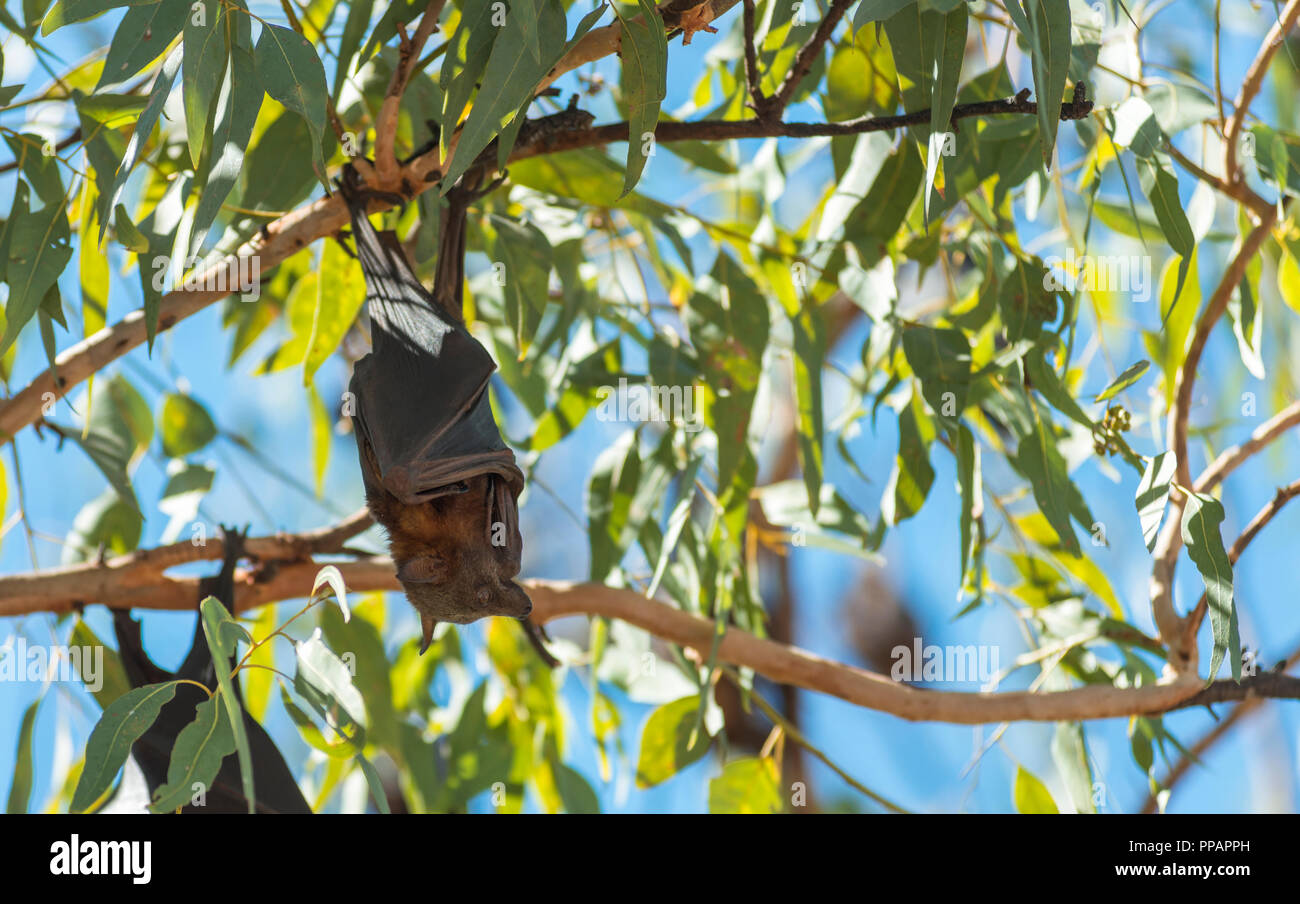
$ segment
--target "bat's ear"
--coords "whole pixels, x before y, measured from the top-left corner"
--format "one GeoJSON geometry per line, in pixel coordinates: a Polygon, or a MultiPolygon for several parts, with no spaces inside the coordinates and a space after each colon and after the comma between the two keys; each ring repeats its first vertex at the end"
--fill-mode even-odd
{"type": "Polygon", "coordinates": [[[440,583],[448,577],[446,565],[443,559],[435,556],[419,556],[400,563],[397,572],[398,579],[403,583],[440,583]]]}

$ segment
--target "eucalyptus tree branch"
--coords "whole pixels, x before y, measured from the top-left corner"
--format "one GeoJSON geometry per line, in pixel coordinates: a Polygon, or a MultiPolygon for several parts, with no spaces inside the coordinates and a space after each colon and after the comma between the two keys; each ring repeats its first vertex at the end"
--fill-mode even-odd
{"type": "Polygon", "coordinates": [[[744,0],[743,17],[745,68],[747,82],[752,108],[760,119],[766,121],[773,117],[773,100],[764,93],[761,86],[761,77],[758,70],[757,51],[755,33],[755,7],[754,0],[744,0]]]}
{"type": "MultiPolygon", "coordinates": [[[[832,695],[853,703],[911,720],[975,724],[1008,721],[1071,721],[1164,712],[1190,705],[1246,699],[1257,695],[1291,698],[1300,697],[1300,680],[1282,682],[1271,676],[1243,682],[1222,681],[1205,687],[1195,675],[1181,674],[1166,682],[1135,688],[1089,686],[1061,692],[966,693],[918,689],[849,665],[826,660],[798,648],[729,628],[718,646],[719,661],[754,670],[776,682],[832,695]]],[[[223,544],[216,538],[202,545],[183,543],[141,551],[110,560],[0,578],[0,617],[39,612],[68,612],[96,603],[119,608],[193,610],[201,578],[168,576],[164,570],[179,564],[223,557],[223,544]]],[[[623,620],[665,640],[707,655],[714,643],[714,621],[672,607],[631,590],[588,584],[534,580],[524,582],[534,603],[533,619],[540,624],[567,615],[596,615],[623,620]]],[[[235,609],[242,612],[276,601],[305,596],[321,564],[314,556],[347,553],[346,541],[371,525],[370,515],[362,509],[336,525],[295,535],[249,538],[246,549],[257,565],[237,573],[235,609]]],[[[392,562],[384,557],[362,557],[335,563],[352,591],[400,590],[392,562]]]]}
{"type": "Polygon", "coordinates": [[[437,26],[437,22],[445,4],[445,0],[429,0],[413,39],[408,39],[404,30],[400,31],[399,62],[393,73],[375,125],[376,135],[375,164],[381,183],[391,183],[397,176],[399,165],[394,154],[394,143],[398,122],[400,106],[416,64],[428,39],[437,26]]]}
{"type": "MultiPolygon", "coordinates": [[[[133,552],[105,560],[0,578],[0,617],[41,610],[66,611],[85,604],[100,603],[117,607],[166,608],[189,608],[168,603],[186,598],[175,594],[185,584],[165,575],[166,570],[186,563],[224,558],[224,543],[219,535],[199,543],[186,541],[133,552]],[[146,598],[162,604],[156,606],[145,603],[146,598]]],[[[311,563],[312,556],[342,553],[348,540],[367,529],[373,522],[369,511],[363,508],[332,526],[302,533],[248,538],[244,546],[248,554],[264,566],[253,577],[262,580],[279,568],[280,563],[311,563]]]]}
{"type": "MultiPolygon", "coordinates": [[[[1219,720],[1212,729],[1190,746],[1187,751],[1166,773],[1161,783],[1162,788],[1170,790],[1203,758],[1207,751],[1250,714],[1258,710],[1269,697],[1264,695],[1249,696],[1219,720]]],[[[1139,812],[1151,815],[1158,810],[1158,802],[1155,795],[1148,795],[1139,812]]],[[[1300,663],[1300,647],[1281,664],[1280,672],[1288,671],[1300,663]]]]}
{"type": "Polygon", "coordinates": [[[1300,0],[1290,0],[1268,32],[1244,79],[1225,129],[1225,174],[1229,183],[1241,182],[1242,178],[1237,160],[1240,137],[1251,104],[1261,89],[1263,80],[1274,56],[1283,43],[1287,34],[1300,18],[1300,0]]]}
{"type": "Polygon", "coordinates": [[[1283,433],[1300,424],[1300,400],[1289,405],[1252,432],[1247,441],[1224,451],[1197,477],[1194,486],[1197,492],[1206,492],[1214,488],[1230,473],[1252,456],[1263,449],[1283,433]]]}
{"type": "MultiPolygon", "coordinates": [[[[1169,414],[1169,446],[1176,458],[1177,483],[1183,486],[1193,486],[1188,459],[1188,425],[1194,384],[1206,343],[1213,328],[1225,312],[1234,289],[1239,285],[1249,263],[1259,252],[1277,217],[1277,209],[1271,206],[1247,236],[1226,270],[1200,317],[1183,362],[1176,377],[1175,402],[1169,414]]],[[[1181,518],[1187,499],[1179,489],[1171,489],[1168,510],[1152,551],[1154,560],[1149,587],[1153,616],[1162,640],[1170,650],[1169,662],[1176,671],[1194,672],[1196,668],[1196,646],[1186,644],[1186,621],[1176,611],[1173,596],[1174,574],[1181,545],[1181,518]]]]}
{"type": "Polygon", "coordinates": [[[1243,181],[1230,183],[1220,177],[1209,172],[1197,164],[1180,151],[1172,142],[1168,142],[1165,147],[1171,158],[1197,179],[1208,184],[1227,197],[1237,201],[1248,207],[1259,217],[1263,217],[1271,206],[1268,201],[1252,189],[1243,181]]]}
{"type": "MultiPolygon", "coordinates": [[[[975,724],[1009,721],[1073,721],[1161,713],[1189,705],[1186,701],[1217,702],[1246,699],[1254,693],[1289,698],[1300,695],[1295,686],[1274,680],[1249,682],[1218,681],[1207,689],[1195,675],[1182,674],[1166,682],[1132,688],[1090,686],[1057,692],[968,693],[919,689],[866,670],[824,659],[804,650],[729,627],[716,648],[719,662],[752,669],[773,681],[831,695],[863,707],[890,713],[906,720],[975,724]]],[[[0,579],[0,617],[43,611],[68,612],[92,603],[144,609],[193,610],[199,591],[199,577],[173,578],[153,569],[146,574],[132,572],[128,564],[106,562],[0,579]]],[[[622,620],[665,640],[707,655],[713,648],[715,627],[713,621],[647,598],[634,591],[591,584],[532,580],[523,582],[534,604],[533,620],[541,624],[567,615],[595,615],[622,620]]],[[[235,607],[240,613],[282,599],[301,598],[308,592],[321,563],[305,558],[294,561],[270,562],[236,575],[235,607]]],[[[391,560],[380,556],[335,563],[349,588],[357,592],[400,589],[391,560]]],[[[190,555],[214,559],[220,555],[217,543],[209,543],[190,555]]],[[[283,539],[265,538],[283,549],[294,546],[283,539]]],[[[366,520],[354,515],[350,530],[366,520]]],[[[333,534],[337,528],[318,533],[319,537],[333,534]]]]}
{"type": "MultiPolygon", "coordinates": [[[[538,91],[547,88],[562,76],[586,64],[618,52],[621,44],[622,26],[618,21],[610,25],[594,29],[584,35],[570,51],[549,72],[538,87],[538,91]]],[[[692,21],[695,27],[701,27],[716,19],[732,8],[739,0],[708,0],[693,9],[692,21]]],[[[664,7],[671,7],[671,2],[664,7]]]]}
{"type": "MultiPolygon", "coordinates": [[[[0,403],[0,442],[34,423],[77,384],[146,341],[144,310],[135,310],[118,322],[58,353],[54,367],[43,372],[16,395],[0,403]]],[[[191,279],[198,286],[237,286],[247,265],[239,262],[256,256],[263,275],[311,242],[335,234],[349,222],[346,208],[337,196],[323,197],[268,224],[260,234],[191,279]]],[[[833,136],[891,130],[930,121],[929,109],[895,116],[869,117],[842,123],[765,123],[756,119],[730,121],[660,122],[655,129],[656,141],[665,142],[737,138],[833,136]]],[[[562,132],[513,151],[510,161],[627,140],[630,126],[624,122],[600,127],[562,132]]],[[[231,288],[179,288],[163,295],[157,329],[164,331],[231,293],[231,288]]],[[[406,197],[413,198],[433,187],[427,174],[446,170],[436,148],[404,164],[398,181],[406,197]]],[[[957,105],[952,119],[982,116],[1036,114],[1037,106],[1024,90],[1014,98],[957,105]]],[[[1092,111],[1092,103],[1084,98],[1060,105],[1062,120],[1082,119],[1092,111]]],[[[376,199],[371,208],[377,211],[391,205],[376,199]]]]}
{"type": "Polygon", "coordinates": [[[773,99],[773,114],[777,115],[788,106],[800,83],[810,70],[816,58],[820,55],[836,26],[854,0],[833,0],[826,14],[813,34],[799,50],[792,65],[779,89],[773,99]]]}
{"type": "MultiPolygon", "coordinates": [[[[1169,447],[1176,457],[1176,481],[1183,486],[1193,486],[1187,454],[1190,409],[1196,376],[1209,335],[1222,317],[1251,260],[1257,256],[1278,218],[1280,203],[1261,210],[1243,200],[1255,211],[1259,219],[1234,256],[1202,313],[1176,379],[1175,403],[1169,415],[1169,447]]],[[[1156,541],[1150,589],[1153,615],[1163,640],[1169,647],[1171,665],[1178,671],[1195,671],[1196,646],[1188,638],[1191,619],[1178,616],[1173,599],[1174,574],[1181,545],[1181,517],[1187,498],[1176,488],[1170,492],[1169,510],[1156,541]]],[[[1225,170],[1228,187],[1242,184],[1237,165],[1237,148],[1244,119],[1252,100],[1258,93],[1269,64],[1286,35],[1300,17],[1300,0],[1290,0],[1264,41],[1246,75],[1225,132],[1225,170]]],[[[1202,477],[1210,476],[1209,486],[1231,467],[1215,462],[1202,477]]]]}

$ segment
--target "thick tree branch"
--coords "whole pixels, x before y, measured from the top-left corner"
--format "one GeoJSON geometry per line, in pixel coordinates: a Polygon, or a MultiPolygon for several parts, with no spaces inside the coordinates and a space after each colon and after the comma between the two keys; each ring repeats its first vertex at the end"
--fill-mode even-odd
{"type": "MultiPolygon", "coordinates": [[[[795,647],[762,638],[729,628],[718,649],[720,662],[750,668],[772,680],[835,696],[860,706],[889,713],[908,720],[976,724],[1007,721],[1072,721],[1166,712],[1199,694],[1203,684],[1192,675],[1174,681],[1140,688],[1088,687],[1053,693],[1009,692],[988,694],[921,690],[859,668],[830,661],[795,647]]],[[[199,591],[199,578],[176,578],[154,575],[149,583],[127,586],[113,580],[96,579],[94,571],[112,566],[85,566],[48,573],[0,579],[0,616],[42,611],[65,612],[96,601],[116,607],[191,611],[199,591]],[[69,572],[76,572],[78,584],[70,587],[69,572]]],[[[597,615],[623,620],[668,641],[709,655],[713,639],[713,622],[627,590],[596,585],[534,580],[524,582],[534,604],[533,619],[540,624],[566,615],[597,615]]],[[[320,564],[304,559],[237,575],[236,606],[240,613],[282,599],[301,598],[309,589],[320,564]]],[[[400,590],[390,559],[375,557],[337,564],[350,590],[400,590]]],[[[1229,689],[1215,692],[1228,696],[1247,693],[1229,689]]],[[[215,556],[214,543],[204,549],[215,556]]]]}
{"type": "MultiPolygon", "coordinates": [[[[1060,692],[968,693],[926,690],[902,684],[876,673],[824,659],[793,646],[766,639],[732,628],[725,634],[718,649],[719,661],[752,669],[775,682],[824,693],[909,720],[975,724],[1009,721],[1072,721],[1164,712],[1189,705],[1247,699],[1253,695],[1300,697],[1300,683],[1265,677],[1240,684],[1219,681],[1206,689],[1195,675],[1184,673],[1167,682],[1138,688],[1086,687],[1060,692]]],[[[200,578],[168,576],[164,570],[179,564],[223,557],[223,543],[215,539],[203,545],[184,543],[137,552],[107,561],[0,578],[0,618],[43,611],[66,612],[97,603],[119,608],[192,610],[199,592],[200,578]]],[[[660,638],[707,655],[713,646],[713,620],[684,612],[630,590],[587,584],[535,580],[524,582],[534,603],[533,619],[540,624],[567,615],[597,615],[624,620],[660,638]]],[[[248,539],[247,548],[257,565],[236,575],[235,607],[241,613],[268,603],[305,596],[321,566],[312,556],[342,552],[346,541],[370,526],[370,515],[362,509],[335,526],[299,534],[248,539]]],[[[351,591],[400,590],[391,560],[380,556],[335,563],[351,591]]]]}
{"type": "MultiPolygon", "coordinates": [[[[911,720],[977,724],[992,722],[1082,720],[1167,711],[1198,695],[1203,685],[1194,675],[1184,675],[1171,682],[1136,688],[1088,687],[1053,693],[1010,692],[990,694],[922,690],[858,668],[830,661],[796,648],[730,628],[719,645],[719,661],[753,669],[774,681],[832,695],[850,702],[911,720]]],[[[161,572],[167,564],[221,556],[221,544],[213,541],[201,547],[183,544],[95,563],[0,579],[0,617],[42,611],[67,612],[92,603],[148,609],[192,610],[199,592],[199,577],[174,578],[161,572]]],[[[539,624],[567,615],[599,615],[626,621],[663,639],[708,655],[713,641],[713,622],[627,590],[587,584],[528,580],[526,586],[534,603],[534,618],[539,624]]],[[[278,600],[303,597],[321,564],[305,557],[285,561],[263,560],[255,569],[238,573],[235,606],[241,612],[278,600]]],[[[338,526],[295,538],[281,536],[249,540],[249,548],[274,556],[333,551],[369,521],[359,512],[338,526]]],[[[352,591],[400,590],[390,559],[375,557],[336,563],[352,591]]],[[[1229,689],[1215,693],[1230,695],[1241,692],[1229,689]]]]}
{"type": "MultiPolygon", "coordinates": [[[[189,585],[184,581],[166,576],[164,571],[183,564],[224,558],[224,542],[216,536],[200,544],[185,542],[141,550],[96,563],[89,563],[0,578],[0,617],[44,610],[64,612],[84,604],[100,603],[116,607],[165,608],[188,608],[182,588],[189,585]],[[147,598],[162,604],[156,606],[142,601],[147,598]]],[[[260,585],[271,579],[282,563],[304,564],[312,569],[311,556],[341,553],[348,540],[367,529],[373,522],[368,510],[362,509],[335,525],[302,533],[248,538],[244,545],[249,554],[265,566],[255,577],[260,585]]],[[[290,596],[301,595],[302,586],[274,584],[288,591],[290,596]]],[[[273,600],[259,593],[253,597],[261,603],[273,600]]]]}

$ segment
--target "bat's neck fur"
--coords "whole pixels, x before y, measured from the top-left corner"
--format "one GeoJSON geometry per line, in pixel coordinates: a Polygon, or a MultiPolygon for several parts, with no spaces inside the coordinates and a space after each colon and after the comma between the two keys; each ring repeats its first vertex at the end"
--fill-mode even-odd
{"type": "Polygon", "coordinates": [[[367,503],[376,520],[388,531],[392,557],[397,564],[434,552],[442,553],[470,541],[482,541],[488,528],[484,521],[487,509],[485,503],[491,478],[487,475],[480,475],[467,481],[469,492],[438,497],[419,505],[407,505],[382,489],[367,495],[367,503]]]}

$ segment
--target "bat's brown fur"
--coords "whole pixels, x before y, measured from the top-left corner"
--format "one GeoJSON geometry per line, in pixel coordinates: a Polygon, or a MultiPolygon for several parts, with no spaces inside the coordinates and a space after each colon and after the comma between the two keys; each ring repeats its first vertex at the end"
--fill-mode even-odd
{"type": "Polygon", "coordinates": [[[466,492],[437,497],[419,505],[407,505],[380,488],[367,493],[367,504],[373,516],[388,532],[390,551],[409,599],[431,631],[432,622],[443,621],[466,624],[489,614],[523,618],[531,612],[531,603],[522,588],[512,580],[520,571],[519,558],[511,554],[507,544],[493,545],[490,521],[490,475],[479,475],[466,481],[466,492]],[[419,579],[405,579],[416,573],[419,579]]]}

